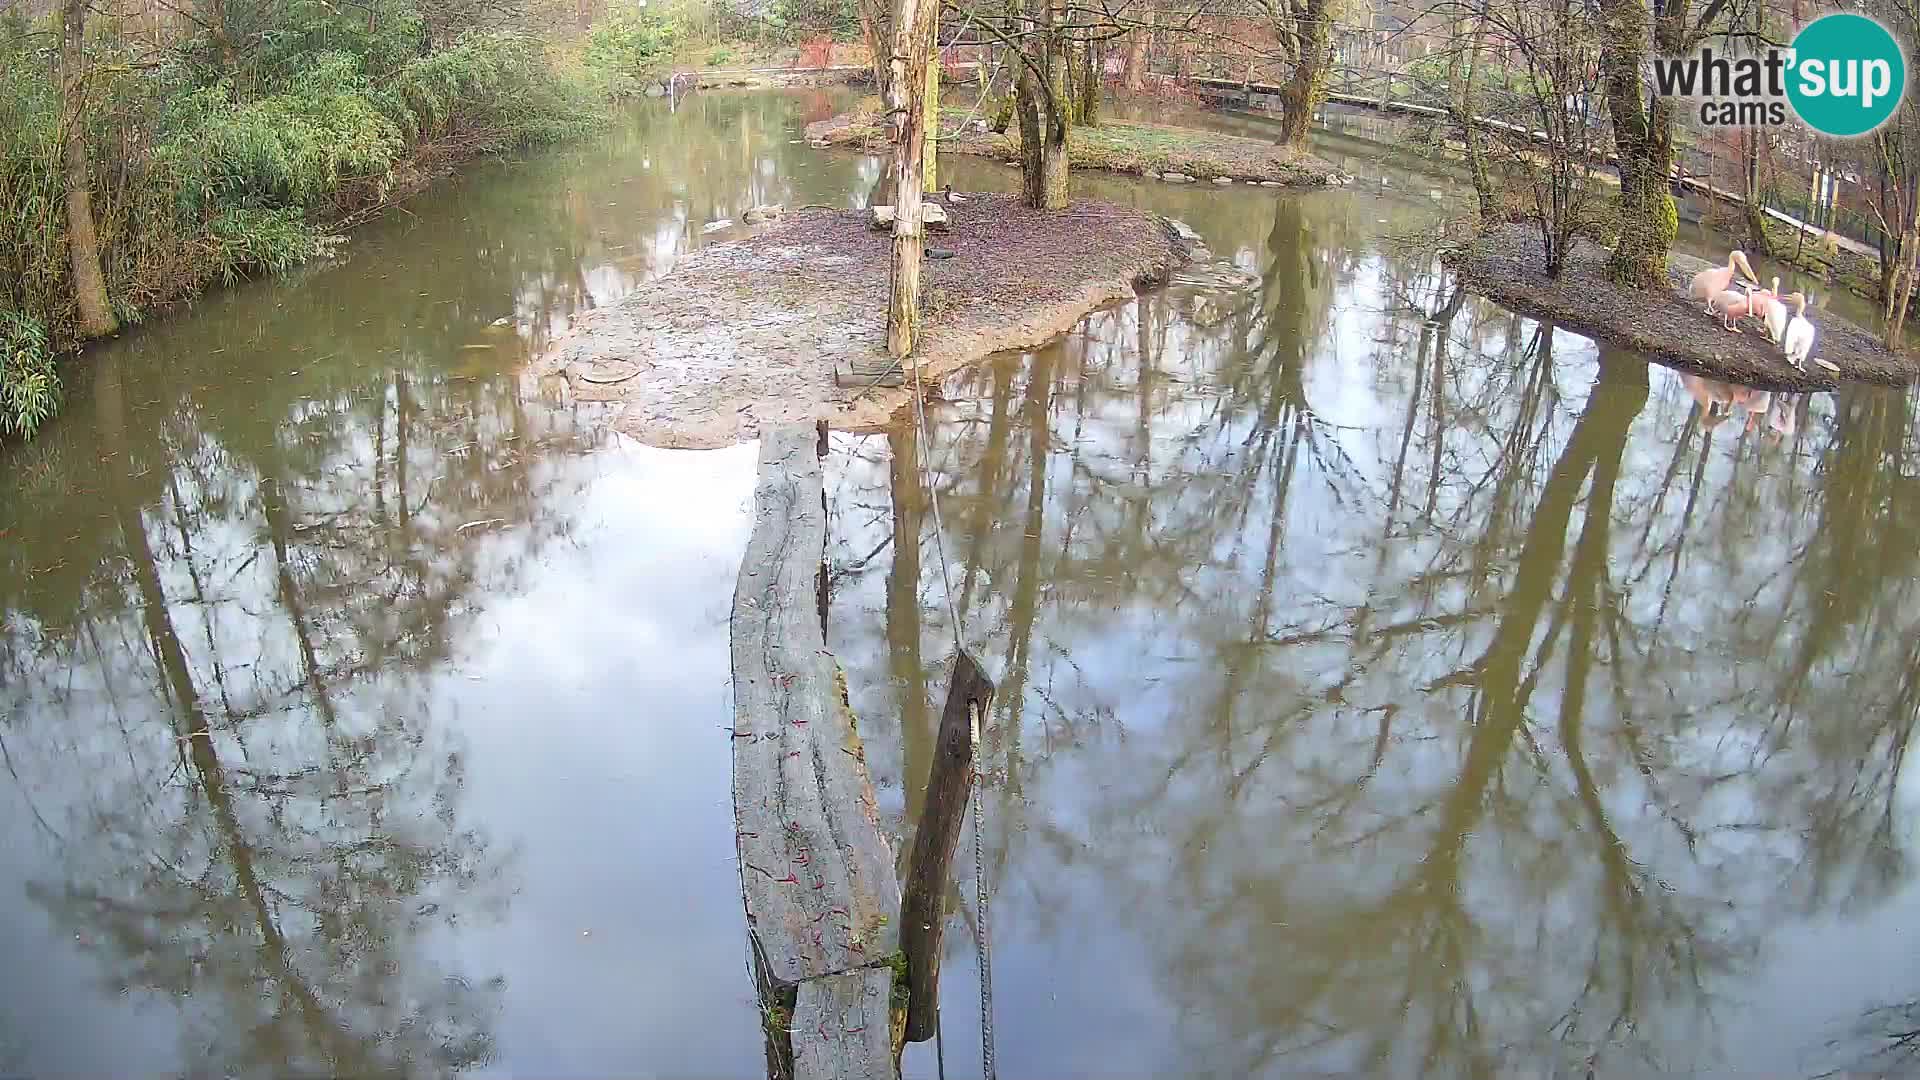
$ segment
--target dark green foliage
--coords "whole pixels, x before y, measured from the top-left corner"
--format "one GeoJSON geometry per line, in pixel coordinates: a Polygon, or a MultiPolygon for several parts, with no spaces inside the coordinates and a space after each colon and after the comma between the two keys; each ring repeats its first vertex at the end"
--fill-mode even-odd
{"type": "Polygon", "coordinates": [[[584,60],[589,69],[606,80],[608,92],[616,97],[637,94],[647,82],[656,81],[668,71],[679,34],[674,24],[646,10],[622,7],[613,11],[587,35],[584,60]]]}
{"type": "Polygon", "coordinates": [[[0,311],[0,433],[11,435],[30,435],[52,414],[58,403],[60,386],[43,330],[34,320],[14,312],[0,311]]]}
{"type": "MultiPolygon", "coordinates": [[[[385,205],[454,160],[577,135],[604,116],[605,81],[516,25],[514,6],[475,0],[380,0],[349,6],[314,0],[227,0],[201,5],[199,30],[162,51],[121,41],[111,20],[96,18],[88,42],[88,93],[81,121],[89,149],[94,214],[110,302],[125,322],[218,282],[287,269],[319,253],[326,229],[385,205]]],[[[61,166],[61,103],[52,54],[58,25],[0,18],[0,360],[0,434],[29,434],[58,400],[58,383],[48,357],[77,343],[61,166]]]]}

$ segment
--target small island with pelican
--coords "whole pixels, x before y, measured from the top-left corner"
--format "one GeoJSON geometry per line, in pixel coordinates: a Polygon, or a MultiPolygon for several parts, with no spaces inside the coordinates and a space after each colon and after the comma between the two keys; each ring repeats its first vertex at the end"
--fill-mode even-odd
{"type": "Polygon", "coordinates": [[[1920,357],[1890,350],[1871,333],[1830,314],[1808,310],[1804,293],[1780,294],[1778,278],[1764,287],[1741,251],[1732,251],[1720,266],[1678,253],[1670,254],[1667,289],[1636,290],[1613,283],[1606,274],[1607,250],[1587,240],[1575,243],[1556,279],[1546,276],[1539,231],[1523,224],[1494,226],[1440,254],[1443,261],[1459,273],[1471,289],[1575,331],[1693,373],[1766,389],[1806,390],[1831,388],[1843,379],[1902,385],[1920,377],[1920,357]]]}

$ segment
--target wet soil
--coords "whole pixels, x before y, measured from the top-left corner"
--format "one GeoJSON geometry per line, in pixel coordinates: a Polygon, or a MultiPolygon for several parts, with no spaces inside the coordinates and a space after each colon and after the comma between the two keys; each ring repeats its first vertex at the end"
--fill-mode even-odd
{"type": "MultiPolygon", "coordinates": [[[[834,374],[884,361],[891,236],[869,227],[866,212],[805,208],[747,238],[706,247],[681,260],[674,272],[613,306],[588,313],[533,366],[536,376],[564,379],[576,399],[616,403],[615,427],[652,446],[710,449],[755,439],[764,424],[826,420],[842,431],[877,429],[911,400],[912,374],[903,387],[883,387],[861,378],[839,386],[834,374]]],[[[1136,284],[1159,280],[1195,256],[1195,248],[1168,219],[1148,212],[1085,200],[1059,211],[1032,211],[1012,196],[982,195],[946,205],[952,227],[930,237],[929,246],[951,250],[953,257],[922,262],[922,332],[915,351],[924,384],[996,352],[1041,344],[1105,302],[1131,296],[1136,284]]]]}
{"type": "MultiPolygon", "coordinates": [[[[1225,178],[1242,182],[1293,187],[1317,187],[1342,184],[1351,180],[1335,166],[1307,152],[1287,149],[1268,141],[1197,129],[1112,120],[1090,127],[1075,128],[1070,135],[1068,155],[1071,167],[1146,176],[1174,173],[1199,182],[1225,178]]],[[[938,142],[939,153],[959,153],[1008,161],[1018,160],[1019,148],[1015,131],[1004,135],[979,129],[968,110],[943,110],[943,131],[961,128],[952,135],[943,134],[938,142]]],[[[888,136],[876,116],[853,113],[809,124],[805,133],[809,141],[881,153],[888,145],[888,136]]]]}
{"type": "Polygon", "coordinates": [[[1606,250],[1583,240],[1569,256],[1558,281],[1545,277],[1543,247],[1538,233],[1526,225],[1501,225],[1443,254],[1443,260],[1458,271],[1471,289],[1607,343],[1635,351],[1675,368],[1760,389],[1801,390],[1833,387],[1842,379],[1901,385],[1920,377],[1920,356],[1887,350],[1872,333],[1816,309],[1807,312],[1818,330],[1812,356],[1838,366],[1837,375],[1810,363],[1806,373],[1793,368],[1754,321],[1744,320],[1738,333],[1730,332],[1686,295],[1691,278],[1710,264],[1679,252],[1669,256],[1669,289],[1646,291],[1626,289],[1611,282],[1605,274],[1606,250]]]}

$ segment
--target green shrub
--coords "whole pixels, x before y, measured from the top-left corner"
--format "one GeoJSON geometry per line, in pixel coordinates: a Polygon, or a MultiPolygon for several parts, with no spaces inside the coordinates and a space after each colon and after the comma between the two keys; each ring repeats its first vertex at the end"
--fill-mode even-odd
{"type": "Polygon", "coordinates": [[[472,150],[492,152],[579,136],[606,117],[589,80],[553,68],[538,45],[508,33],[471,36],[458,45],[406,64],[376,95],[381,108],[413,142],[459,137],[472,150]]]}
{"type": "Polygon", "coordinates": [[[620,6],[590,32],[586,40],[583,60],[591,72],[603,79],[609,96],[631,96],[649,82],[657,82],[667,71],[679,36],[673,24],[643,9],[620,6]]]}
{"type": "Polygon", "coordinates": [[[36,320],[12,311],[0,311],[0,433],[29,436],[56,410],[59,401],[60,384],[44,329],[36,320]]]}
{"type": "MultiPolygon", "coordinates": [[[[373,0],[344,7],[325,0],[229,0],[225,10],[231,39],[216,45],[203,34],[163,50],[118,38],[110,21],[89,36],[88,105],[83,130],[89,153],[93,209],[109,301],[124,323],[216,283],[257,271],[281,272],[321,252],[325,227],[410,189],[450,160],[575,136],[606,118],[606,81],[558,56],[537,35],[492,29],[466,0],[373,0]],[[450,42],[422,55],[434,39],[450,42]]],[[[30,433],[58,403],[58,382],[48,358],[79,344],[67,243],[58,86],[52,76],[57,23],[27,21],[15,11],[0,18],[0,363],[0,433],[30,433]]],[[[608,35],[603,49],[633,65],[664,55],[674,39],[657,20],[608,35]]]]}
{"type": "Polygon", "coordinates": [[[708,51],[705,58],[706,65],[710,67],[719,67],[731,61],[735,55],[733,50],[726,46],[716,46],[708,51]]]}
{"type": "Polygon", "coordinates": [[[382,184],[404,147],[400,129],[376,107],[352,57],[335,53],[320,57],[302,88],[242,105],[232,104],[225,83],[184,94],[169,110],[152,158],[160,173],[175,178],[180,209],[189,219],[204,220],[232,207],[314,207],[322,204],[348,182],[382,184]]]}

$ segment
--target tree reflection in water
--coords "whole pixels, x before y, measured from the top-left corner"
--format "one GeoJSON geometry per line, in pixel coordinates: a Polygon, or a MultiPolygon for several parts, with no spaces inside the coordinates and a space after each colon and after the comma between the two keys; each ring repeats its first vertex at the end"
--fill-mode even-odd
{"type": "MultiPolygon", "coordinates": [[[[1040,984],[999,986],[1001,1057],[1038,1068],[1245,1076],[1325,1069],[1380,1075],[1626,1075],[1716,1068],[1722,1029],[1768,961],[1769,937],[1797,917],[1883,903],[1912,872],[1894,839],[1894,785],[1920,703],[1920,610],[1913,545],[1920,467],[1911,397],[1870,388],[1767,401],[1759,423],[1725,423],[1674,374],[1468,297],[1438,267],[1376,252],[1329,201],[1277,201],[1256,290],[1233,298],[1179,287],[1097,315],[1061,344],[952,380],[934,411],[930,459],[968,643],[998,671],[1001,688],[984,742],[998,972],[1047,971],[1040,984]],[[1123,996],[1137,980],[1150,984],[1150,1006],[1123,996]]],[[[834,622],[879,780],[910,822],[931,741],[925,696],[944,687],[950,635],[930,530],[904,437],[840,440],[831,474],[838,609],[885,611],[834,622]],[[880,752],[900,718],[903,760],[880,752]]],[[[949,977],[970,980],[970,942],[951,944],[949,977]]]]}
{"type": "Polygon", "coordinates": [[[72,496],[69,515],[28,525],[46,531],[97,518],[105,527],[73,537],[83,545],[45,573],[13,579],[0,742],[58,876],[28,881],[27,895],[61,931],[92,952],[111,991],[162,993],[180,1004],[184,1071],[220,1075],[438,1075],[487,1062],[504,980],[443,959],[435,935],[457,923],[500,916],[513,888],[513,856],[460,822],[464,765],[458,737],[439,721],[427,669],[443,665],[478,592],[510,589],[519,564],[555,535],[536,512],[567,474],[553,463],[591,446],[590,426],[527,397],[514,380],[444,380],[393,372],[390,383],[220,426],[186,408],[151,408],[154,376],[109,353],[89,373],[102,481],[72,496]],[[485,540],[504,532],[518,536],[506,549],[485,540]]]}

